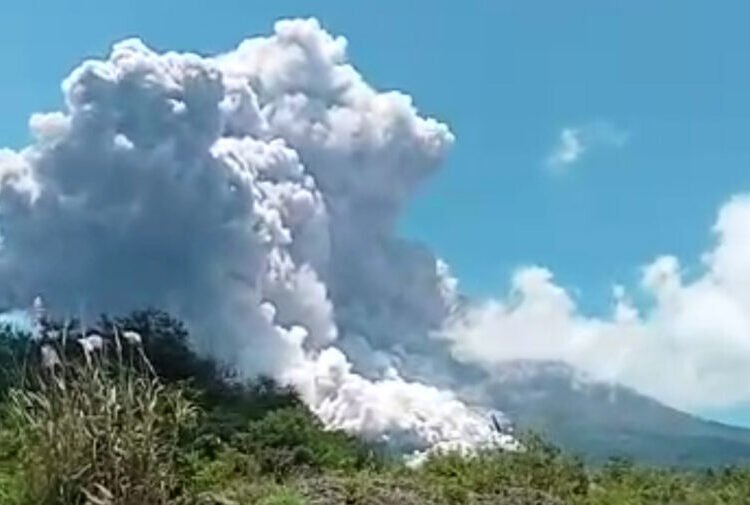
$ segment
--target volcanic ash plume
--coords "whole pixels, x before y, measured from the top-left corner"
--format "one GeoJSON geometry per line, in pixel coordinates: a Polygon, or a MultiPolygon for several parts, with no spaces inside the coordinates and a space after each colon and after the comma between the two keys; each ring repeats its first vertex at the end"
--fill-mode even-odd
{"type": "Polygon", "coordinates": [[[106,60],[85,61],[63,82],[64,110],[31,116],[33,143],[20,151],[0,150],[0,216],[3,236],[0,257],[0,299],[7,307],[22,306],[42,292],[50,306],[70,312],[125,311],[146,305],[160,306],[189,322],[200,348],[250,374],[266,373],[297,386],[313,410],[329,425],[417,449],[438,445],[477,445],[491,437],[486,416],[461,402],[451,391],[407,379],[402,369],[404,350],[433,345],[427,336],[442,324],[455,302],[454,282],[431,253],[394,235],[395,223],[412,191],[435,170],[454,140],[448,128],[436,120],[419,116],[408,96],[397,92],[378,93],[347,61],[345,39],[330,36],[313,20],[278,21],[272,36],[245,40],[234,51],[213,57],[153,51],[137,39],[117,43],[106,60]]]}

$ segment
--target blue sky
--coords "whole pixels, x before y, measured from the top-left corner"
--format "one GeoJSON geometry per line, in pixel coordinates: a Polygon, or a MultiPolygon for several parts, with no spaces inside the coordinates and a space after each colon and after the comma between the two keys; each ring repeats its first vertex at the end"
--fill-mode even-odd
{"type": "Polygon", "coordinates": [[[18,147],[27,142],[27,119],[30,112],[60,108],[60,80],[86,56],[104,56],[113,41],[137,35],[154,47],[211,53],[230,49],[243,38],[268,32],[277,17],[316,16],[329,31],[348,37],[351,58],[371,83],[382,89],[396,88],[411,94],[421,111],[449,123],[458,140],[443,170],[421,191],[402,224],[404,234],[424,241],[451,265],[467,292],[478,297],[505,292],[511,270],[528,263],[542,264],[554,271],[559,282],[577,292],[583,307],[593,312],[602,310],[612,283],[635,284],[641,266],[663,252],[674,254],[690,267],[710,245],[710,229],[720,205],[733,194],[747,190],[750,143],[746,141],[750,126],[750,67],[747,60],[750,32],[746,28],[750,7],[741,2],[639,1],[529,1],[403,2],[285,1],[251,2],[238,0],[109,2],[82,0],[17,2],[4,6],[0,53],[3,77],[0,81],[0,145],[18,147]],[[566,129],[588,145],[582,154],[559,173],[549,167],[550,156],[566,129]]]}

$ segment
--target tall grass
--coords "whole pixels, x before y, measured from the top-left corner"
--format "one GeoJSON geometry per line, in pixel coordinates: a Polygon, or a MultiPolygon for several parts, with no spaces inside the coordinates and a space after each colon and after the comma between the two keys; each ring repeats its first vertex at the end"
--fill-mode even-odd
{"type": "Polygon", "coordinates": [[[164,385],[148,371],[150,366],[141,352],[129,352],[126,360],[120,351],[111,356],[100,352],[87,364],[79,359],[68,358],[61,348],[46,344],[46,356],[52,350],[60,359],[53,363],[33,363],[25,375],[25,385],[10,391],[5,414],[9,430],[19,445],[20,473],[24,490],[21,503],[31,505],[163,505],[180,503],[179,442],[184,433],[193,427],[197,411],[178,388],[164,385]]]}

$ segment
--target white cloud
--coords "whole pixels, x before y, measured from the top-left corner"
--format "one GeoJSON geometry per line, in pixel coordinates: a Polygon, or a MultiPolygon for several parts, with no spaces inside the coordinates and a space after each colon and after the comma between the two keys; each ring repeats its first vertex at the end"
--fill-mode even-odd
{"type": "Polygon", "coordinates": [[[548,157],[547,162],[551,167],[562,167],[570,165],[577,162],[584,153],[587,148],[584,144],[582,139],[580,130],[573,128],[564,128],[560,134],[558,142],[553,151],[548,157]]]}
{"type": "Polygon", "coordinates": [[[546,165],[556,172],[563,172],[579,162],[593,150],[601,148],[619,148],[625,145],[629,137],[627,133],[608,122],[599,121],[588,123],[584,125],[563,128],[560,133],[556,145],[546,159],[546,165]]]}
{"type": "Polygon", "coordinates": [[[619,382],[673,406],[695,412],[750,402],[750,382],[746,379],[750,364],[750,195],[731,199],[722,207],[715,225],[716,245],[704,257],[705,270],[698,278],[686,279],[676,258],[668,255],[658,258],[643,268],[641,288],[653,300],[649,306],[639,311],[621,286],[614,286],[610,316],[594,317],[584,314],[568,291],[555,283],[551,271],[538,267],[523,268],[514,275],[511,291],[506,298],[487,301],[456,318],[443,335],[451,344],[454,355],[461,361],[475,364],[492,371],[493,367],[508,360],[525,359],[566,362],[597,380],[619,382]]]}

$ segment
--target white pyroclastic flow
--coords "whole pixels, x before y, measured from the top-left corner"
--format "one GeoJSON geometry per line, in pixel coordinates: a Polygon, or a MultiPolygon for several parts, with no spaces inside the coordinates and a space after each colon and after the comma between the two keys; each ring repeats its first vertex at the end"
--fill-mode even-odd
{"type": "Polygon", "coordinates": [[[228,53],[212,56],[154,51],[135,38],[115,44],[108,59],[85,61],[63,81],[64,110],[33,115],[29,122],[34,142],[21,150],[0,149],[0,301],[7,307],[21,307],[41,291],[49,305],[60,311],[117,312],[150,305],[162,307],[190,323],[200,349],[236,366],[246,374],[266,373],[297,387],[312,409],[329,425],[418,449],[442,445],[473,446],[486,442],[492,434],[486,414],[463,403],[451,390],[408,378],[403,366],[411,349],[440,344],[426,339],[439,328],[456,303],[455,286],[445,267],[426,249],[397,237],[393,228],[413,190],[438,167],[454,139],[446,124],[419,115],[407,94],[375,91],[347,60],[346,39],[331,36],[314,20],[278,21],[271,36],[248,39],[228,53]]]}

